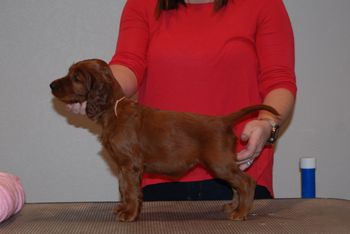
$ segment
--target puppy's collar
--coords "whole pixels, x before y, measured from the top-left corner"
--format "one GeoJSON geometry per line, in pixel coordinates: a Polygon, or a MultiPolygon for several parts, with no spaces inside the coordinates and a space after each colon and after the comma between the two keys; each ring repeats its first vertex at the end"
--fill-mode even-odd
{"type": "Polygon", "coordinates": [[[117,116],[117,107],[120,102],[126,98],[125,96],[119,99],[115,102],[114,111],[116,118],[117,116]]]}

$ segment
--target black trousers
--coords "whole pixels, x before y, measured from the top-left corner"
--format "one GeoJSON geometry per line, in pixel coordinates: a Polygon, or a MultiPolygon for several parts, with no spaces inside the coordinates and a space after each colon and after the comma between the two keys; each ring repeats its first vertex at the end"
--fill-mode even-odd
{"type": "MultiPolygon", "coordinates": [[[[143,188],[143,193],[144,201],[181,201],[216,200],[231,200],[233,196],[233,192],[231,188],[225,181],[217,179],[209,180],[194,182],[177,182],[163,183],[152,185],[147,186],[143,188]]],[[[269,192],[266,187],[258,185],[256,187],[254,199],[272,199],[273,197],[269,192]]]]}

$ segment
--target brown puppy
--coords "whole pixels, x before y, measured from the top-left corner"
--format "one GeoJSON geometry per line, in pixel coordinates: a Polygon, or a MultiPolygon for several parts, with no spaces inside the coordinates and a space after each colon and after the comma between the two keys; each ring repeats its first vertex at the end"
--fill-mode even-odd
{"type": "Polygon", "coordinates": [[[125,97],[120,86],[114,77],[108,65],[103,60],[93,59],[79,62],[71,66],[68,73],[65,77],[53,81],[50,85],[53,95],[65,103],[87,102],[86,112],[88,117],[102,126],[101,142],[118,166],[118,176],[121,201],[115,210],[119,221],[134,221],[139,215],[142,203],[141,178],[144,172],[166,175],[170,178],[179,178],[195,165],[200,164],[209,170],[215,176],[228,182],[239,196],[224,208],[230,213],[229,219],[234,220],[245,220],[252,206],[255,188],[255,181],[245,173],[241,171],[236,163],[236,155],[233,151],[235,147],[236,139],[231,128],[241,117],[258,110],[266,110],[278,115],[273,108],[263,105],[252,106],[235,113],[220,117],[209,116],[187,113],[164,111],[143,106],[125,97]]]}

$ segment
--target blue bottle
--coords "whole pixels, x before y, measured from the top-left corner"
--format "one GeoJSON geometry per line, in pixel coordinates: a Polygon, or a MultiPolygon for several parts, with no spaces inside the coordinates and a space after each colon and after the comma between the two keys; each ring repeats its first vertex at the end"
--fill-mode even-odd
{"type": "Polygon", "coordinates": [[[301,197],[304,198],[315,198],[316,196],[316,185],[315,181],[316,163],[316,159],[314,158],[301,158],[300,162],[301,176],[301,197]]]}

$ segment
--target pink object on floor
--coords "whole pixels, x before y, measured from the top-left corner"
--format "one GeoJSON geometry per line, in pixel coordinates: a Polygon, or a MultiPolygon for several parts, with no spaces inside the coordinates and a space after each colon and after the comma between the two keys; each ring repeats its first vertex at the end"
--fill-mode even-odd
{"type": "Polygon", "coordinates": [[[21,183],[19,177],[7,173],[1,172],[0,173],[0,222],[4,221],[5,220],[11,216],[17,213],[21,210],[24,205],[25,198],[25,194],[21,183]]]}

